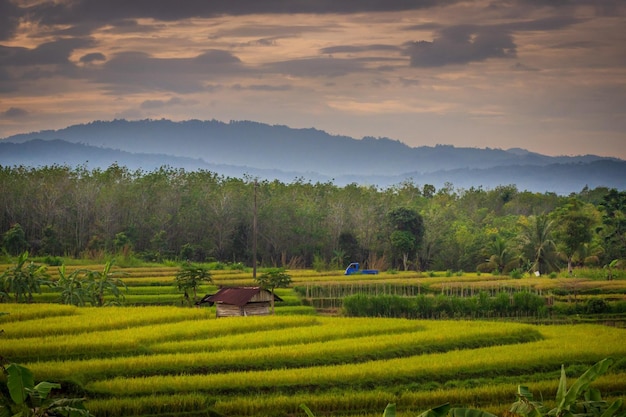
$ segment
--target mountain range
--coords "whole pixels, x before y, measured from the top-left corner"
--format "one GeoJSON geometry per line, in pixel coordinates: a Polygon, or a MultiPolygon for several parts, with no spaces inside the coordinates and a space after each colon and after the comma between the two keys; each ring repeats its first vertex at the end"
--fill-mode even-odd
{"type": "Polygon", "coordinates": [[[462,148],[446,145],[411,147],[399,141],[386,138],[365,137],[360,139],[334,135],[315,129],[298,129],[249,121],[233,121],[229,122],[192,120],[179,122],[162,119],[133,121],[122,120],[100,121],[70,126],[63,129],[20,134],[0,139],[0,165],[36,167],[50,165],[82,166],[105,169],[114,163],[133,169],[149,171],[165,166],[190,170],[209,170],[228,177],[244,177],[291,182],[297,179],[315,182],[332,182],[340,186],[351,183],[386,187],[409,181],[419,184],[431,184],[438,188],[451,184],[456,188],[482,187],[489,190],[500,185],[515,185],[521,190],[566,194],[600,186],[626,190],[626,161],[593,155],[575,156],[548,156],[521,149],[462,148]]]}

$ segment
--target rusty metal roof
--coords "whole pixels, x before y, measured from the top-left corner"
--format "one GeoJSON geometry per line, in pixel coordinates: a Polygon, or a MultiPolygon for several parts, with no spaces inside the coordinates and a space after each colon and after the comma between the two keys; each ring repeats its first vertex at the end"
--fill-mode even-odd
{"type": "MultiPolygon", "coordinates": [[[[219,302],[232,305],[243,306],[248,303],[251,299],[262,291],[265,291],[271,294],[271,292],[260,287],[223,287],[215,294],[203,298],[203,302],[215,303],[219,302]]],[[[274,294],[274,301],[283,301],[281,298],[274,294]]]]}

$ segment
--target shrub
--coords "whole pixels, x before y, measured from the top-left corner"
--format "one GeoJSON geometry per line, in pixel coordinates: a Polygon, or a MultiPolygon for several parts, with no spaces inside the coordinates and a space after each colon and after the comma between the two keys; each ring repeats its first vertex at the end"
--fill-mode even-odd
{"type": "Polygon", "coordinates": [[[48,256],[45,257],[43,261],[44,263],[50,266],[60,266],[63,264],[63,260],[61,257],[53,256],[48,255],[48,256]]]}
{"type": "Polygon", "coordinates": [[[585,314],[604,314],[610,312],[611,308],[605,300],[600,298],[592,298],[586,301],[585,308],[585,314]]]}

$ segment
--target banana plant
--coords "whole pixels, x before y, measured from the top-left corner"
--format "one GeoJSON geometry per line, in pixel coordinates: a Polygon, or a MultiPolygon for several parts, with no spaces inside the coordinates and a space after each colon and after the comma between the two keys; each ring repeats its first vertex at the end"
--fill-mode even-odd
{"type": "MultiPolygon", "coordinates": [[[[561,375],[557,391],[555,408],[549,409],[540,401],[535,401],[531,392],[527,386],[519,385],[517,394],[518,400],[511,406],[510,412],[522,417],[626,417],[626,411],[620,411],[622,404],[622,399],[618,399],[609,404],[601,399],[600,391],[589,386],[592,382],[607,371],[613,362],[612,358],[605,358],[594,365],[578,378],[574,384],[568,389],[564,366],[561,367],[561,375]]],[[[421,413],[416,417],[496,417],[495,415],[485,411],[475,409],[451,407],[448,402],[421,413]]],[[[384,410],[383,417],[396,417],[396,405],[390,402],[384,410]]],[[[304,410],[308,417],[316,417],[304,403],[299,406],[304,410]]]]}
{"type": "MultiPolygon", "coordinates": [[[[495,415],[485,411],[469,408],[453,407],[448,403],[446,403],[428,410],[417,416],[420,417],[496,417],[495,415]]],[[[391,417],[395,417],[395,415],[391,417]]]]}
{"type": "MultiPolygon", "coordinates": [[[[383,413],[383,417],[396,417],[396,407],[394,403],[389,403],[386,407],[383,413]]],[[[304,404],[300,404],[300,408],[304,410],[308,417],[315,417],[315,416],[311,410],[304,404]]]]}
{"type": "Polygon", "coordinates": [[[94,417],[83,405],[83,399],[48,398],[52,390],[61,388],[61,384],[46,382],[41,382],[35,385],[33,375],[29,369],[14,363],[12,363],[3,368],[7,378],[8,399],[0,394],[0,417],[33,417],[56,416],[79,417],[94,417]]]}
{"type": "MultiPolygon", "coordinates": [[[[449,403],[446,403],[428,410],[418,415],[418,417],[498,417],[493,414],[483,411],[475,409],[451,407],[449,403]]],[[[396,417],[396,407],[395,403],[389,403],[384,410],[382,417],[396,417]]],[[[305,404],[300,404],[300,408],[304,410],[308,417],[316,417],[305,404]]]]}
{"type": "Polygon", "coordinates": [[[113,261],[107,261],[102,271],[88,271],[86,276],[87,284],[87,293],[90,295],[93,305],[100,307],[107,305],[119,305],[125,298],[119,287],[122,287],[127,290],[127,285],[117,276],[126,274],[116,271],[112,271],[113,261]],[[105,302],[105,295],[113,296],[112,300],[105,302]]]}
{"type": "Polygon", "coordinates": [[[4,272],[0,277],[0,291],[3,298],[7,298],[10,293],[13,293],[15,302],[33,302],[33,293],[41,293],[41,285],[47,285],[51,287],[55,284],[49,280],[49,276],[45,265],[37,265],[32,262],[28,262],[29,253],[27,251],[20,254],[15,265],[4,272]]]}
{"type": "Polygon", "coordinates": [[[65,264],[58,268],[59,274],[59,278],[57,282],[57,286],[61,292],[61,303],[64,304],[80,306],[84,306],[86,302],[89,298],[89,294],[87,290],[87,282],[79,276],[85,272],[80,270],[75,270],[70,273],[66,272],[65,264]]]}
{"type": "Polygon", "coordinates": [[[550,409],[540,401],[535,401],[528,387],[519,385],[517,394],[518,400],[511,407],[510,411],[524,417],[542,417],[546,416],[555,417],[626,417],[626,411],[619,412],[622,404],[622,399],[618,399],[610,404],[602,400],[598,390],[589,387],[592,382],[607,371],[613,362],[612,358],[605,358],[594,365],[578,378],[574,384],[568,389],[564,365],[561,369],[561,375],[556,396],[556,408],[550,409]]]}

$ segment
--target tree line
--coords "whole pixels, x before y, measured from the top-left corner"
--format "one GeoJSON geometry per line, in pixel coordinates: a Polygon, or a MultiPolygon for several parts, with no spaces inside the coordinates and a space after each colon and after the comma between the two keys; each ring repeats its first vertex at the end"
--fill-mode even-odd
{"type": "Polygon", "coordinates": [[[224,177],[209,171],[189,171],[167,167],[147,172],[113,165],[105,170],[63,166],[27,167],[0,167],[0,227],[3,254],[16,255],[27,250],[34,256],[63,256],[102,259],[108,255],[124,253],[149,261],[178,260],[231,262],[252,265],[255,246],[259,265],[298,268],[346,267],[347,262],[359,262],[372,268],[389,269],[520,272],[538,272],[542,274],[579,265],[604,266],[626,258],[626,192],[600,187],[565,196],[517,190],[515,184],[490,188],[455,189],[451,183],[439,189],[429,184],[420,185],[408,180],[388,188],[354,184],[340,187],[330,183],[312,183],[296,177],[291,183],[243,178],[224,177]]]}

